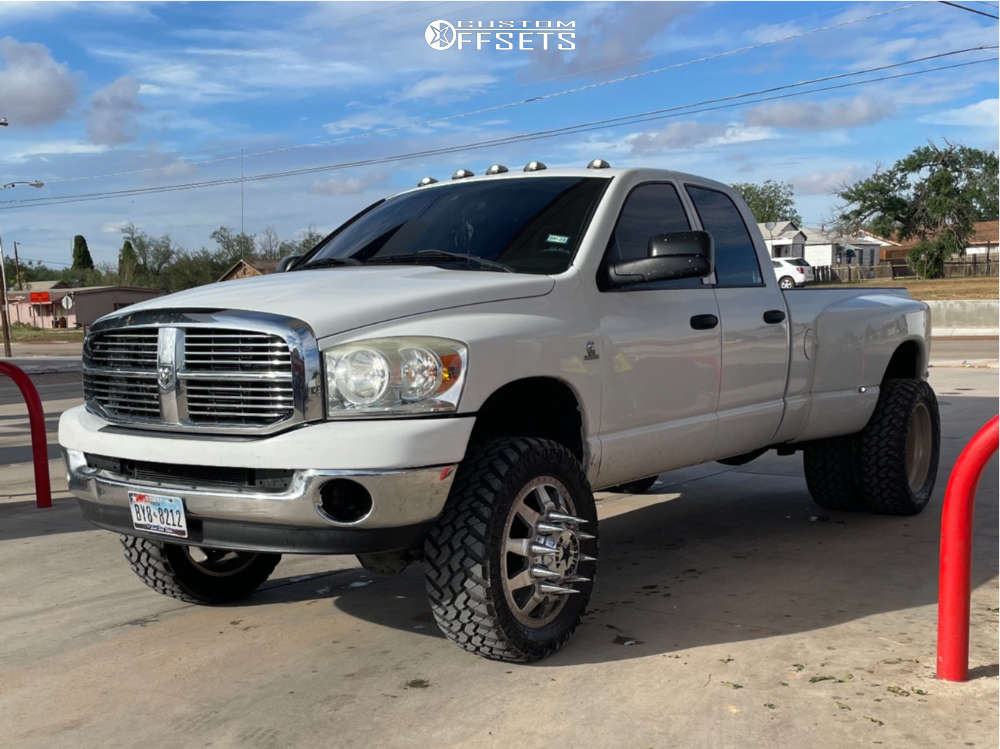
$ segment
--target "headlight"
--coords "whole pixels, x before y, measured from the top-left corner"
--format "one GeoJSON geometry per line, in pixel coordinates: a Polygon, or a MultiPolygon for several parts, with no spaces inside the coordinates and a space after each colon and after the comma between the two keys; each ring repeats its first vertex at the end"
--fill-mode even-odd
{"type": "Polygon", "coordinates": [[[434,413],[456,411],[466,371],[467,349],[461,342],[439,338],[407,337],[365,340],[341,345],[324,351],[327,415],[330,419],[366,416],[385,416],[434,413]]]}

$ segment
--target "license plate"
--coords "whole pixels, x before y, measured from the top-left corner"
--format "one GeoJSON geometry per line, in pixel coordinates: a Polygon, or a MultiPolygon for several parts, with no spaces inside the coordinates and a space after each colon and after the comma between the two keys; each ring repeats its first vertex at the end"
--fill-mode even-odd
{"type": "Polygon", "coordinates": [[[182,499],[177,497],[149,494],[129,491],[129,502],[133,525],[135,529],[166,535],[186,538],[188,534],[185,512],[182,499]]]}

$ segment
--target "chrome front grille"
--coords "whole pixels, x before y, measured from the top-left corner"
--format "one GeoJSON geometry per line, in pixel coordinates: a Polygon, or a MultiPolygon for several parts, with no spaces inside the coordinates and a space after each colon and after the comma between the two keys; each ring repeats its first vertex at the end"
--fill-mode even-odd
{"type": "Polygon", "coordinates": [[[114,369],[137,369],[155,371],[156,367],[158,334],[155,328],[149,329],[135,329],[127,331],[110,331],[95,335],[90,343],[90,357],[93,366],[114,369]]]}
{"type": "Polygon", "coordinates": [[[277,335],[256,332],[219,329],[188,329],[185,334],[185,368],[189,371],[241,371],[252,372],[289,371],[291,364],[289,347],[285,340],[277,335]]]}
{"type": "Polygon", "coordinates": [[[155,376],[133,376],[109,374],[88,371],[84,376],[84,395],[85,399],[99,403],[106,412],[121,418],[135,418],[141,420],[158,418],[160,413],[159,394],[155,376]]]}
{"type": "Polygon", "coordinates": [[[224,385],[213,381],[188,380],[185,384],[187,410],[190,420],[196,423],[219,423],[257,425],[287,419],[292,415],[294,404],[292,384],[290,380],[270,382],[258,380],[243,381],[226,379],[224,385]]]}
{"type": "Polygon", "coordinates": [[[298,321],[251,313],[168,313],[140,312],[95,325],[84,345],[84,389],[87,408],[110,421],[149,428],[228,432],[270,432],[322,414],[319,379],[319,356],[312,333],[298,321]]]}

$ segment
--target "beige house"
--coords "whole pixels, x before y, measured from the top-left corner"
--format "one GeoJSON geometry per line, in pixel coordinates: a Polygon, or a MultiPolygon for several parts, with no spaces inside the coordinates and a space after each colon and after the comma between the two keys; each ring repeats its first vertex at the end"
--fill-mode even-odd
{"type": "Polygon", "coordinates": [[[251,258],[241,258],[222,274],[218,280],[219,282],[269,274],[275,272],[279,261],[275,259],[270,259],[250,257],[251,258]]]}
{"type": "Polygon", "coordinates": [[[90,325],[99,317],[132,304],[158,296],[158,290],[137,287],[115,286],[70,287],[63,282],[54,281],[26,282],[24,290],[8,289],[8,310],[11,324],[19,324],[43,328],[73,328],[90,325]]]}

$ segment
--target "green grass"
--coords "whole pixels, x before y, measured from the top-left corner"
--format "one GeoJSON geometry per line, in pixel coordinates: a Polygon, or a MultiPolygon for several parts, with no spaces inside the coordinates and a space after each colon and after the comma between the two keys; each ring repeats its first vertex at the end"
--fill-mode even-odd
{"type": "Polygon", "coordinates": [[[880,279],[834,284],[820,284],[812,288],[824,287],[828,288],[905,287],[914,298],[926,301],[951,299],[962,300],[998,300],[998,279],[994,277],[977,277],[975,278],[958,278],[923,280],[913,279],[900,280],[880,279]]]}
{"type": "Polygon", "coordinates": [[[45,343],[68,342],[79,342],[83,340],[84,334],[83,329],[62,329],[38,328],[15,323],[11,328],[11,335],[12,341],[20,343],[45,343]]]}

